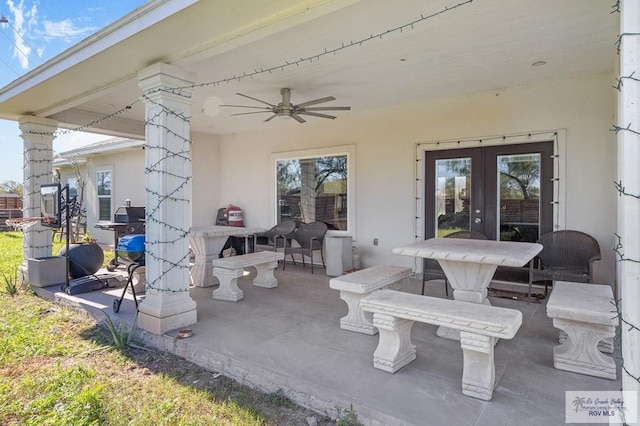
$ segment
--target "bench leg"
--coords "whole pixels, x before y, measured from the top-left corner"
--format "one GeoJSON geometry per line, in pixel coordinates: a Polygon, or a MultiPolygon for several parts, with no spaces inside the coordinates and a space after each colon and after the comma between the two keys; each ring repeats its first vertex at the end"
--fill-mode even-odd
{"type": "Polygon", "coordinates": [[[238,287],[237,282],[238,278],[242,276],[244,272],[243,269],[239,269],[233,270],[215,267],[213,270],[213,274],[218,280],[220,284],[218,289],[213,290],[213,299],[229,301],[237,301],[243,299],[243,291],[238,287]]]}
{"type": "MultiPolygon", "coordinates": [[[[340,298],[347,304],[348,310],[347,315],[340,319],[340,328],[345,330],[357,332],[369,335],[374,335],[378,333],[377,329],[373,324],[372,315],[363,311],[360,307],[360,300],[371,293],[355,293],[343,290],[340,293],[340,298]]],[[[401,280],[381,288],[402,291],[408,286],[408,279],[401,280]]]]}
{"type": "Polygon", "coordinates": [[[416,358],[416,353],[415,346],[411,343],[410,334],[412,326],[414,322],[410,320],[396,318],[392,316],[377,313],[373,313],[373,322],[379,331],[379,342],[377,348],[374,353],[373,359],[375,368],[392,373],[394,373],[411,362],[416,358]]]}
{"type": "Polygon", "coordinates": [[[494,346],[497,339],[493,337],[480,335],[475,333],[461,331],[460,335],[463,352],[463,366],[462,389],[463,394],[472,397],[488,401],[491,400],[495,382],[494,346]]]}
{"type": "Polygon", "coordinates": [[[275,277],[274,272],[278,265],[278,260],[256,265],[255,266],[257,274],[253,281],[253,285],[255,286],[267,288],[273,288],[278,286],[278,281],[275,277]]]}
{"type": "MultiPolygon", "coordinates": [[[[613,353],[614,351],[614,339],[612,338],[606,338],[604,339],[598,343],[598,349],[602,352],[609,353],[613,353]]],[[[559,334],[559,343],[563,343],[567,340],[567,335],[564,331],[560,331],[559,334]]]]}
{"type": "Polygon", "coordinates": [[[615,380],[616,376],[616,366],[612,357],[602,354],[598,348],[599,342],[611,339],[615,336],[615,327],[558,318],[553,318],[553,326],[560,329],[566,334],[566,338],[561,345],[554,347],[553,351],[554,367],[558,369],[615,380]]]}
{"type": "Polygon", "coordinates": [[[347,304],[348,310],[347,315],[340,319],[340,328],[345,330],[357,332],[369,335],[374,335],[378,333],[378,329],[373,324],[372,315],[363,311],[360,307],[360,300],[370,294],[368,293],[355,293],[342,290],[340,293],[340,298],[347,304]]]}

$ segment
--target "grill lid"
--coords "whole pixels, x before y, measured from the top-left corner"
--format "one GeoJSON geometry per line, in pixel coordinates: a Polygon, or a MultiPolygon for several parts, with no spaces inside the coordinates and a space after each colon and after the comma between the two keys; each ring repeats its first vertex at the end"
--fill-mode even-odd
{"type": "Polygon", "coordinates": [[[117,208],[114,214],[114,223],[120,223],[144,222],[145,216],[145,207],[122,206],[117,208]]]}

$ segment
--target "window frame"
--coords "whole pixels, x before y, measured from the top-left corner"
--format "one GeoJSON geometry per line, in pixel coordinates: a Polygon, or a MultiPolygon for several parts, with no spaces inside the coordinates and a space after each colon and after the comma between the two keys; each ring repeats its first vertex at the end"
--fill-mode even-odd
{"type": "Polygon", "coordinates": [[[112,220],[114,212],[113,199],[114,194],[114,189],[113,168],[109,167],[107,168],[103,167],[95,170],[95,177],[96,179],[95,184],[96,198],[97,202],[96,209],[96,218],[97,222],[108,222],[112,220]],[[109,173],[110,177],[110,195],[101,195],[99,188],[99,179],[98,177],[100,173],[109,173]],[[100,203],[100,199],[106,199],[109,198],[109,217],[105,219],[100,217],[101,212],[100,203]]]}
{"type": "Polygon", "coordinates": [[[312,158],[338,156],[346,156],[347,160],[347,230],[331,230],[327,232],[328,236],[334,235],[339,236],[351,235],[355,242],[357,233],[356,224],[356,144],[299,150],[279,152],[271,154],[271,194],[270,198],[271,210],[271,223],[275,224],[277,220],[277,199],[278,193],[277,189],[278,185],[277,178],[277,161],[308,159],[312,158]]]}

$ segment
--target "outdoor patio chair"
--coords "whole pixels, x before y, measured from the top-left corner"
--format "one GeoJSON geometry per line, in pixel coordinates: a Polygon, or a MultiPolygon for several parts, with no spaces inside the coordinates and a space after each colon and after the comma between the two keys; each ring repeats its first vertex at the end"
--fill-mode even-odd
{"type": "MultiPolygon", "coordinates": [[[[438,279],[444,279],[446,296],[448,297],[448,288],[449,286],[447,278],[437,260],[433,259],[425,258],[423,260],[422,289],[420,294],[424,295],[426,281],[438,279]]],[[[458,231],[442,237],[445,238],[473,239],[480,240],[487,240],[487,237],[482,233],[474,231],[458,231]]]]}
{"type": "MultiPolygon", "coordinates": [[[[311,271],[313,275],[314,264],[313,259],[313,252],[320,249],[323,267],[325,266],[324,257],[322,251],[324,238],[328,228],[325,222],[316,221],[300,226],[297,230],[291,234],[291,238],[287,239],[287,244],[285,247],[285,258],[289,253],[295,266],[295,260],[293,255],[297,253],[302,255],[303,266],[306,266],[305,261],[305,255],[311,258],[311,271]],[[298,246],[293,246],[293,241],[297,242],[298,246]]],[[[283,262],[283,271],[287,263],[283,262]]]]}
{"type": "Polygon", "coordinates": [[[279,248],[284,248],[286,244],[286,238],[290,236],[290,234],[294,232],[297,226],[296,222],[292,220],[286,220],[279,223],[267,231],[255,234],[256,240],[256,245],[271,247],[275,252],[279,248]]]}
{"type": "Polygon", "coordinates": [[[528,295],[530,300],[532,289],[532,283],[538,281],[545,281],[545,296],[547,295],[549,282],[560,281],[591,283],[593,279],[593,263],[601,258],[599,243],[591,236],[583,232],[571,230],[562,230],[550,232],[541,236],[537,242],[544,247],[538,255],[539,267],[530,269],[528,295]]]}

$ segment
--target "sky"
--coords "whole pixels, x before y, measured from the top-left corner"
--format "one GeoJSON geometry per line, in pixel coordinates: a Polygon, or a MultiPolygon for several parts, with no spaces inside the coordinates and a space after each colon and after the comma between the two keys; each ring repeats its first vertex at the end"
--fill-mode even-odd
{"type": "MultiPolygon", "coordinates": [[[[0,87],[4,87],[12,81],[54,57],[145,3],[143,0],[0,0],[0,16],[6,19],[7,23],[0,23],[0,87]]],[[[11,181],[23,182],[23,169],[22,142],[17,122],[0,120],[0,182],[11,181]]],[[[107,136],[78,132],[70,132],[53,140],[53,148],[55,152],[62,152],[109,138],[107,136]]]]}

